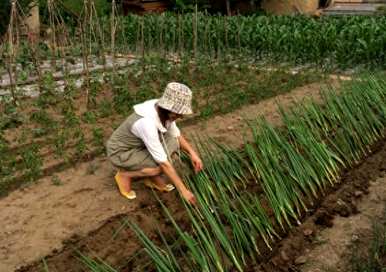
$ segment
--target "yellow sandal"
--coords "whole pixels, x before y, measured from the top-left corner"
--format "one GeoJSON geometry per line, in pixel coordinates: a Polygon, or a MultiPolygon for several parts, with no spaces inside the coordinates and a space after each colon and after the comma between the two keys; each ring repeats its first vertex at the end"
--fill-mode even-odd
{"type": "Polygon", "coordinates": [[[132,190],[129,192],[124,191],[124,190],[121,185],[121,183],[120,185],[121,180],[118,174],[119,173],[117,173],[114,178],[115,178],[116,183],[121,194],[121,195],[130,200],[132,200],[136,198],[136,194],[135,191],[132,190]]]}
{"type": "Polygon", "coordinates": [[[169,192],[175,189],[175,186],[172,184],[166,184],[165,186],[161,187],[157,185],[156,184],[149,180],[145,180],[144,184],[149,188],[159,190],[157,191],[164,192],[169,192]]]}

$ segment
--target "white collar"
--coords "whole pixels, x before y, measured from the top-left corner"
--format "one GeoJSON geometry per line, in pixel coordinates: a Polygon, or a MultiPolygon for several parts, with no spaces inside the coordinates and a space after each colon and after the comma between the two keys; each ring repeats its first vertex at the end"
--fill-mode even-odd
{"type": "Polygon", "coordinates": [[[134,105],[133,110],[134,108],[135,113],[145,118],[148,118],[152,120],[155,124],[158,130],[162,133],[168,132],[167,131],[167,130],[162,124],[155,106],[159,99],[154,99],[143,102],[144,103],[134,105]]]}

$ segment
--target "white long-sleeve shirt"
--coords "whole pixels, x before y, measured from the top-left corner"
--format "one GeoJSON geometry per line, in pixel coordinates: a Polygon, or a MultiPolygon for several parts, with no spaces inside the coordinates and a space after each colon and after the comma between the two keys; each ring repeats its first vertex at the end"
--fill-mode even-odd
{"type": "Polygon", "coordinates": [[[135,105],[134,108],[135,113],[143,117],[138,120],[132,125],[131,132],[136,136],[140,138],[144,143],[149,152],[156,162],[160,163],[165,162],[169,159],[161,143],[158,131],[159,133],[169,133],[170,136],[175,137],[180,137],[180,131],[175,122],[167,122],[166,127],[162,125],[155,107],[158,99],[153,99],[144,102],[140,104],[135,105]]]}

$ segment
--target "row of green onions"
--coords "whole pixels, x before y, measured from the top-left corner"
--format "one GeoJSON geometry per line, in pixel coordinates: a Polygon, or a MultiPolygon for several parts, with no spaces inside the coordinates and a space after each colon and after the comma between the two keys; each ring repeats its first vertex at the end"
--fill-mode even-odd
{"type": "Polygon", "coordinates": [[[338,183],[341,171],[345,168],[354,166],[362,159],[371,152],[371,146],[385,136],[386,116],[386,81],[380,77],[371,75],[342,86],[339,91],[330,88],[322,92],[322,103],[317,103],[312,100],[305,100],[301,105],[288,110],[280,108],[283,124],[280,128],[275,128],[262,118],[250,123],[253,138],[245,141],[243,150],[234,150],[213,140],[198,139],[197,144],[204,160],[205,168],[200,174],[185,177],[190,188],[196,195],[198,204],[196,208],[183,203],[192,228],[188,231],[181,229],[166,206],[160,201],[167,218],[172,222],[176,232],[176,241],[166,241],[161,234],[163,245],[149,239],[135,222],[128,223],[138,236],[158,271],[243,271],[246,266],[256,263],[263,247],[271,249],[274,242],[280,239],[280,234],[300,223],[302,217],[315,201],[325,194],[326,189],[338,183]],[[249,188],[262,187],[262,192],[254,193],[249,188]]]}

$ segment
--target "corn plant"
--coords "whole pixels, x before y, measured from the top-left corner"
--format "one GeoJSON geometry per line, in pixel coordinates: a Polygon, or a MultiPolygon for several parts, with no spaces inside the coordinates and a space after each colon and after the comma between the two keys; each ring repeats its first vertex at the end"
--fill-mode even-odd
{"type": "Polygon", "coordinates": [[[384,34],[386,23],[385,17],[369,17],[365,16],[357,17],[342,17],[338,18],[328,17],[315,19],[303,16],[236,16],[228,17],[208,15],[204,13],[177,15],[171,14],[149,15],[142,17],[133,15],[125,17],[122,21],[122,29],[126,36],[121,42],[131,48],[135,47],[138,39],[135,34],[139,24],[143,22],[144,34],[143,41],[148,51],[173,51],[178,48],[188,54],[194,51],[195,38],[203,42],[197,43],[197,49],[200,54],[214,55],[218,58],[228,55],[237,55],[243,52],[261,59],[280,61],[289,61],[297,63],[314,63],[320,65],[337,65],[341,67],[354,66],[360,64],[375,66],[384,66],[386,55],[383,49],[385,42],[384,34]],[[192,31],[194,24],[196,31],[192,31]]]}

